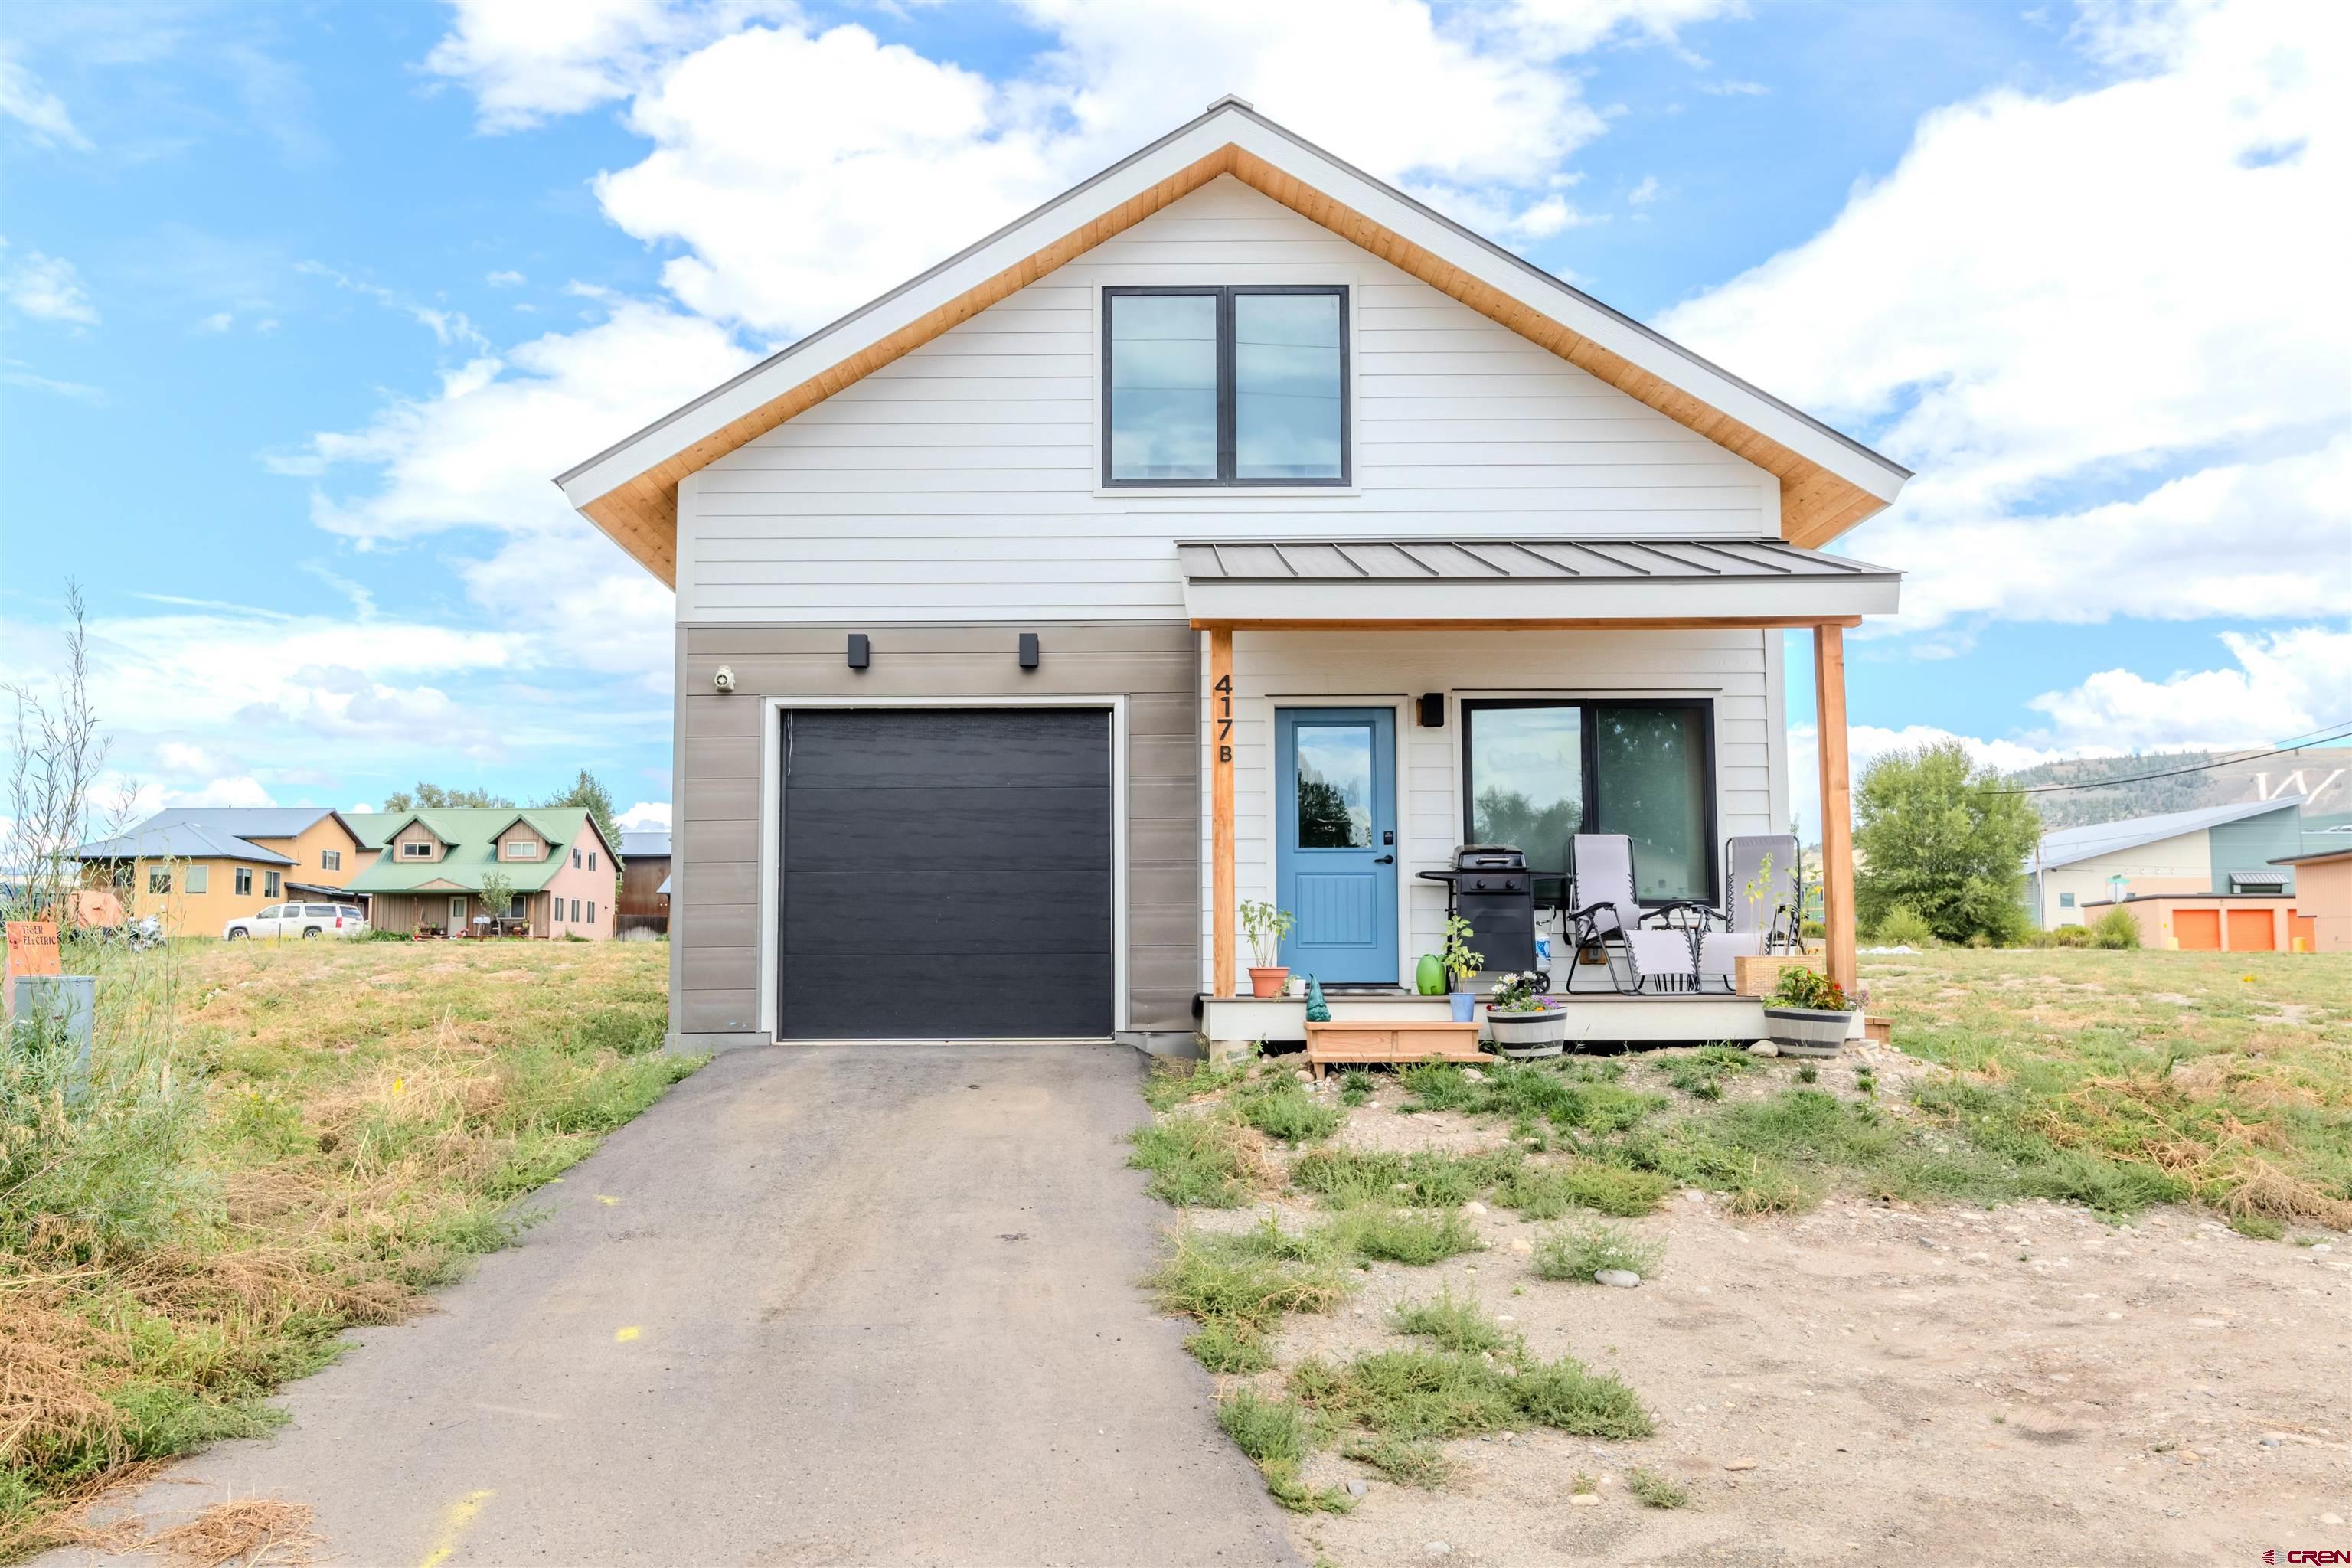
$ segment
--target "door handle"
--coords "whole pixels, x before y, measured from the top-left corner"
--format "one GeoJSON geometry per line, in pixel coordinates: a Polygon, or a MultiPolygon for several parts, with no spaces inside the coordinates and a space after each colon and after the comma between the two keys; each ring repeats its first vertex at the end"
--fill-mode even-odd
{"type": "Polygon", "coordinates": [[[1393,864],[1395,860],[1394,855],[1382,855],[1375,858],[1373,864],[1393,864]]]}

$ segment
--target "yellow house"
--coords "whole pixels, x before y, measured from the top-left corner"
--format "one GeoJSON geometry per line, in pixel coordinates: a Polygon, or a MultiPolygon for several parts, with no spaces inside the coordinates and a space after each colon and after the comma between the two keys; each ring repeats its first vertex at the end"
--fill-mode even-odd
{"type": "Polygon", "coordinates": [[[114,888],[133,919],[161,913],[173,934],[218,935],[226,923],[282,901],[303,900],[353,901],[342,889],[373,858],[341,814],[324,806],[247,808],[183,808],[165,811],[121,835],[80,847],[85,886],[114,888]]]}

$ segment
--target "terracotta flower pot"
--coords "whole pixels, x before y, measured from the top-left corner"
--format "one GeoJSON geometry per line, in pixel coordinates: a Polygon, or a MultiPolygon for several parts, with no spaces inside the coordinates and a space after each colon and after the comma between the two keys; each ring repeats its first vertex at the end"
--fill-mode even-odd
{"type": "Polygon", "coordinates": [[[1276,998],[1283,994],[1290,971],[1286,967],[1261,967],[1252,966],[1249,970],[1253,989],[1253,995],[1257,998],[1276,998]]]}

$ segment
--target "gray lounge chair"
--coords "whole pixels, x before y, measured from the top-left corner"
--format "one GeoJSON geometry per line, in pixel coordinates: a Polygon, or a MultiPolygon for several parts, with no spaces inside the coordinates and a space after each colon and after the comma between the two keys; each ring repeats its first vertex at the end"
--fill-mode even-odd
{"type": "Polygon", "coordinates": [[[1612,986],[1622,994],[1644,992],[1685,993],[1696,990],[1697,973],[1694,946],[1688,931],[1646,925],[1644,921],[1667,920],[1679,905],[1644,912],[1635,897],[1631,840],[1624,835],[1579,835],[1570,843],[1572,889],[1568,918],[1574,945],[1573,965],[1588,952],[1599,952],[1608,968],[1612,986]],[[1627,976],[1621,982],[1616,965],[1622,957],[1627,976]]]}
{"type": "Polygon", "coordinates": [[[1788,835],[1734,836],[1726,844],[1722,908],[1685,907],[1700,989],[1734,990],[1737,957],[1801,951],[1799,850],[1795,837],[1788,835]]]}

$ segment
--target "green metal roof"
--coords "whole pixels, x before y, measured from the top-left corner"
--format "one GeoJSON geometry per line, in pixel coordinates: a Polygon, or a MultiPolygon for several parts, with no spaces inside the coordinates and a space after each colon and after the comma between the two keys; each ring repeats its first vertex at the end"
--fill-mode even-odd
{"type": "Polygon", "coordinates": [[[378,858],[348,884],[348,891],[370,893],[399,893],[445,887],[471,891],[479,889],[482,878],[494,868],[502,871],[516,892],[541,889],[569,860],[563,855],[592,818],[585,807],[501,808],[427,808],[407,813],[345,814],[362,838],[378,848],[378,858]],[[500,860],[495,857],[495,836],[520,818],[556,847],[557,852],[537,861],[500,860]],[[446,855],[434,861],[402,861],[391,855],[390,838],[412,819],[420,822],[446,844],[446,855]]]}

